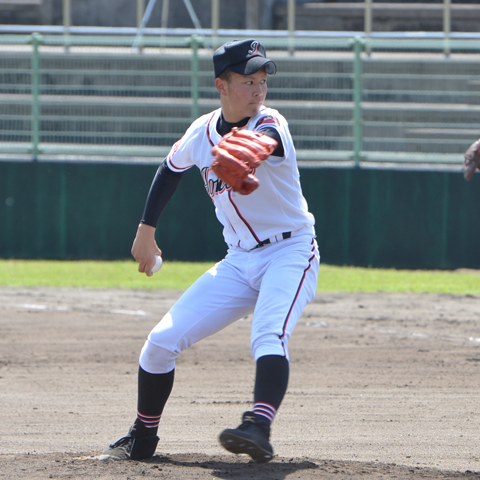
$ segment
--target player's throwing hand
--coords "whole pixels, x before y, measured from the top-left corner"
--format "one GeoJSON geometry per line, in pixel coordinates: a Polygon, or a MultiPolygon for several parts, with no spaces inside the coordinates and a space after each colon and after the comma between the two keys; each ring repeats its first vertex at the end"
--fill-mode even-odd
{"type": "Polygon", "coordinates": [[[155,239],[155,228],[142,223],[138,226],[136,237],[135,237],[131,252],[136,261],[139,263],[138,270],[139,272],[144,273],[149,277],[153,275],[152,269],[153,269],[156,263],[156,257],[157,255],[161,257],[162,252],[157,245],[155,239]]]}

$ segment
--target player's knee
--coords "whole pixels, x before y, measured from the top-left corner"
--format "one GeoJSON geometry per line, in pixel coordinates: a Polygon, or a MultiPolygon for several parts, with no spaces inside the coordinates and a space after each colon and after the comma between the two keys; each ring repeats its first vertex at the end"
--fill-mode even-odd
{"type": "Polygon", "coordinates": [[[261,357],[267,355],[278,355],[286,357],[288,360],[288,345],[286,339],[281,339],[278,335],[274,334],[264,335],[256,339],[252,339],[252,343],[251,347],[252,355],[256,360],[261,357]]]}
{"type": "Polygon", "coordinates": [[[140,366],[146,371],[150,373],[159,374],[167,373],[175,368],[175,362],[177,354],[170,349],[153,344],[148,338],[141,351],[139,362],[140,366]]]}

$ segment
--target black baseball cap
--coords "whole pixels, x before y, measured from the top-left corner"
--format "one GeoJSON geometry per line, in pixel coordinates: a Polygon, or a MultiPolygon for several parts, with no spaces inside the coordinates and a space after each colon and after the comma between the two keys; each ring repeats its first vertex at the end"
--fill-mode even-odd
{"type": "Polygon", "coordinates": [[[229,42],[218,48],[214,53],[213,58],[215,74],[216,79],[226,68],[236,73],[244,75],[250,75],[265,67],[267,74],[275,75],[276,71],[276,66],[274,62],[266,58],[266,50],[259,42],[253,39],[229,42]]]}

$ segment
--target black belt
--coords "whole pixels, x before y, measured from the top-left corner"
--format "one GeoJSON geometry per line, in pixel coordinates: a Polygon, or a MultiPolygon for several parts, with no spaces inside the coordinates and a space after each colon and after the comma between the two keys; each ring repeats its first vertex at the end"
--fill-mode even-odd
{"type": "MultiPolygon", "coordinates": [[[[256,249],[262,247],[271,243],[270,239],[267,239],[257,244],[253,249],[256,249]]],[[[282,235],[283,239],[287,239],[291,237],[292,233],[290,232],[283,232],[282,235]]]]}

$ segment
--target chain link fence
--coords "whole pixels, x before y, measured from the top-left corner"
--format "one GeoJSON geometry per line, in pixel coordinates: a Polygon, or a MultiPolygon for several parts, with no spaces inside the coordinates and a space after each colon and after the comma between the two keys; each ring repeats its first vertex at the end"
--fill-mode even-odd
{"type": "MultiPolygon", "coordinates": [[[[220,106],[219,97],[214,85],[212,55],[214,48],[230,38],[148,36],[143,38],[139,49],[132,49],[134,36],[33,35],[3,35],[0,39],[0,156],[4,158],[103,160],[107,159],[158,161],[181,136],[194,118],[220,106]]],[[[330,39],[308,38],[259,38],[278,67],[278,74],[270,79],[266,105],[279,110],[289,121],[299,160],[303,165],[312,166],[323,164],[410,163],[461,164],[464,150],[479,136],[478,119],[480,111],[480,40],[399,40],[352,38],[330,39]]]]}

